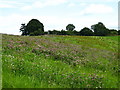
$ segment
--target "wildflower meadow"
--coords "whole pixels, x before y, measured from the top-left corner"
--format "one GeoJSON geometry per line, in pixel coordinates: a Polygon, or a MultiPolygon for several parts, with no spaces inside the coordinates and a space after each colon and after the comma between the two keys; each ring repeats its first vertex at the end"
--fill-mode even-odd
{"type": "Polygon", "coordinates": [[[2,34],[2,87],[5,88],[118,88],[119,84],[118,79],[118,73],[119,69],[118,64],[118,37],[120,36],[113,36],[109,37],[109,36],[104,37],[98,36],[75,36],[53,35],[31,36],[26,36],[12,35],[2,34]],[[110,37],[115,37],[113,38],[110,37]]]}

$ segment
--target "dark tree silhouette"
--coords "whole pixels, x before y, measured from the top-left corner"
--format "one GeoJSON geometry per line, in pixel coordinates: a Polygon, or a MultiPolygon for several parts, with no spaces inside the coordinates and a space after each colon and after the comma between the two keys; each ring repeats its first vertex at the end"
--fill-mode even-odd
{"type": "Polygon", "coordinates": [[[118,35],[120,35],[120,30],[118,30],[118,35]]]}
{"type": "Polygon", "coordinates": [[[21,24],[20,32],[22,32],[22,35],[27,35],[26,28],[26,26],[24,22],[23,24],[21,24]]]}
{"type": "Polygon", "coordinates": [[[65,30],[62,29],[60,32],[60,35],[66,35],[67,34],[65,30]]]}
{"type": "Polygon", "coordinates": [[[43,35],[44,33],[44,27],[42,23],[38,20],[36,19],[32,19],[32,21],[31,19],[25,27],[25,23],[24,25],[23,23],[20,29],[21,32],[22,30],[22,35],[28,35],[32,36],[43,35]]]}
{"type": "Polygon", "coordinates": [[[108,30],[102,22],[98,22],[98,24],[92,25],[91,28],[92,29],[94,30],[94,34],[97,36],[105,36],[109,34],[109,28],[108,30]]]}
{"type": "Polygon", "coordinates": [[[109,35],[118,35],[118,31],[114,29],[110,29],[109,31],[109,35]]]}
{"type": "Polygon", "coordinates": [[[85,36],[93,36],[94,32],[93,34],[93,31],[86,27],[82,29],[81,28],[80,35],[85,36]]]}
{"type": "Polygon", "coordinates": [[[68,24],[66,27],[66,30],[71,31],[73,31],[75,28],[76,27],[72,24],[68,24]]]}

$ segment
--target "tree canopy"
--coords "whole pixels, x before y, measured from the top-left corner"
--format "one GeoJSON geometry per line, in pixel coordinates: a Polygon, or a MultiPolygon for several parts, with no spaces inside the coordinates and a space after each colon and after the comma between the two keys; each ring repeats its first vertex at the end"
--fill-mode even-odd
{"type": "Polygon", "coordinates": [[[92,35],[97,36],[101,36],[116,35],[120,35],[120,30],[118,30],[118,31],[114,29],[110,29],[106,28],[104,24],[102,22],[98,22],[98,23],[91,26],[91,29],[90,29],[87,27],[85,27],[79,31],[78,30],[74,30],[75,28],[76,27],[72,24],[68,24],[66,27],[66,30],[61,29],[63,30],[59,31],[61,30],[51,30],[44,32],[44,27],[43,22],[42,24],[39,20],[35,19],[31,19],[27,24],[27,26],[25,23],[21,24],[20,30],[22,33],[22,35],[36,36],[46,34],[62,35],[75,35],[90,36],[94,36],[92,35]]]}
{"type": "Polygon", "coordinates": [[[22,35],[26,35],[35,36],[44,34],[44,26],[40,21],[36,19],[31,19],[33,20],[30,20],[26,26],[24,24],[20,24],[22,25],[20,29],[21,32],[22,30],[22,35]]]}
{"type": "Polygon", "coordinates": [[[27,34],[26,30],[26,26],[24,22],[23,24],[21,24],[20,32],[22,32],[22,35],[26,35],[27,34]]]}
{"type": "Polygon", "coordinates": [[[66,30],[71,31],[73,31],[75,28],[76,27],[72,24],[68,24],[66,27],[66,30]]]}
{"type": "Polygon", "coordinates": [[[120,35],[120,30],[118,30],[118,35],[120,35]]]}
{"type": "Polygon", "coordinates": [[[82,29],[81,28],[80,35],[87,36],[93,36],[93,31],[86,27],[82,29]]]}
{"type": "Polygon", "coordinates": [[[92,25],[91,28],[92,29],[94,30],[94,34],[97,36],[105,36],[109,34],[109,28],[108,30],[102,22],[98,22],[98,24],[92,25]]]}
{"type": "Polygon", "coordinates": [[[118,35],[118,31],[114,29],[110,29],[109,31],[109,35],[113,35],[111,36],[115,35],[118,35]]]}

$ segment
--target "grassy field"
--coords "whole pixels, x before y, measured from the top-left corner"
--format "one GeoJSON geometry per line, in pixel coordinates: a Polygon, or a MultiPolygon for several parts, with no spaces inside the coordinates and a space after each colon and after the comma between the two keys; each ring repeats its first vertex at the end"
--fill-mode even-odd
{"type": "Polygon", "coordinates": [[[118,88],[118,56],[118,42],[117,40],[118,36],[108,37],[86,36],[59,36],[55,35],[35,36],[23,36],[7,35],[3,34],[2,37],[2,53],[3,51],[2,58],[2,71],[3,69],[2,76],[2,84],[3,88],[118,88]]]}

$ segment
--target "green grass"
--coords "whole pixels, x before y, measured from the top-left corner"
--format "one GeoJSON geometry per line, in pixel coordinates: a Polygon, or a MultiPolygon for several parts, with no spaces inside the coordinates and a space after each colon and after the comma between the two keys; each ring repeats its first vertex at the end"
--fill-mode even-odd
{"type": "Polygon", "coordinates": [[[120,36],[105,36],[107,37],[103,37],[105,38],[113,40],[118,42],[118,40],[120,37],[120,36]]]}
{"type": "Polygon", "coordinates": [[[62,36],[56,35],[34,36],[23,36],[7,35],[3,34],[2,37],[3,54],[2,55],[2,64],[3,62],[2,68],[3,72],[2,73],[2,87],[5,88],[118,88],[118,57],[117,59],[118,53],[117,55],[118,47],[117,36],[112,37],[108,37],[86,36],[62,36]]]}

